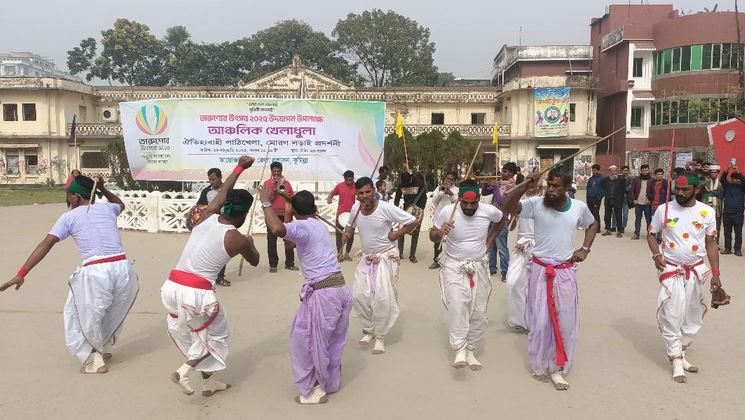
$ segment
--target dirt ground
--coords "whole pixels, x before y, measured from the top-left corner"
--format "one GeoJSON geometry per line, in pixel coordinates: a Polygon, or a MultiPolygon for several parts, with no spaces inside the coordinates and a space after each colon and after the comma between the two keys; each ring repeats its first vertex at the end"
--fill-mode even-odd
{"type": "MultiPolygon", "coordinates": [[[[158,290],[180,254],[188,235],[122,232],[125,248],[139,275],[141,291],[128,319],[107,375],[81,375],[78,363],[64,347],[61,312],[67,292],[67,278],[79,259],[73,240],[63,241],[28,277],[22,290],[0,294],[0,322],[4,345],[0,347],[0,418],[5,419],[214,419],[491,419],[495,418],[628,419],[742,419],[745,415],[745,375],[740,375],[745,337],[742,321],[745,317],[745,259],[730,255],[722,256],[722,284],[733,297],[733,305],[708,312],[701,334],[689,352],[689,358],[701,367],[700,373],[690,374],[688,384],[673,383],[655,317],[658,284],[646,242],[598,236],[588,260],[579,268],[581,333],[576,365],[570,377],[571,391],[557,392],[550,385],[533,380],[527,369],[527,336],[513,333],[505,327],[505,287],[496,277],[489,307],[489,323],[480,360],[485,364],[482,372],[452,369],[436,272],[427,269],[432,257],[432,246],[424,234],[420,237],[419,264],[402,263],[400,286],[401,317],[387,340],[387,353],[378,357],[358,348],[359,322],[352,314],[348,344],[343,357],[343,388],[324,406],[306,407],[295,404],[288,349],[288,332],[298,303],[299,272],[268,273],[264,236],[255,237],[263,259],[258,267],[245,269],[242,277],[237,276],[238,260],[232,260],[227,271],[233,287],[217,289],[231,327],[229,368],[218,376],[234,388],[210,398],[182,395],[168,377],[183,361],[165,331],[165,316],[158,290]]],[[[0,280],[9,280],[65,207],[59,204],[0,208],[0,219],[5,221],[0,248],[0,280]]],[[[354,275],[352,262],[342,265],[347,279],[354,275]]]]}

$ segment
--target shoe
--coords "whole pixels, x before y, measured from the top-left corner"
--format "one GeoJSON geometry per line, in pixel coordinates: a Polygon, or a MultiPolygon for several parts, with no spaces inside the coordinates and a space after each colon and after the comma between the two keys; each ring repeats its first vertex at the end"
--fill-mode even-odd
{"type": "Polygon", "coordinates": [[[203,380],[203,387],[202,396],[209,397],[213,395],[217,392],[223,391],[232,387],[230,384],[226,384],[216,380],[217,379],[213,379],[213,375],[208,378],[203,380]]]}
{"type": "Polygon", "coordinates": [[[600,235],[602,236],[608,236],[612,234],[613,233],[609,230],[607,230],[600,235]]]}
{"type": "Polygon", "coordinates": [[[742,252],[738,250],[739,251],[734,251],[734,255],[737,256],[742,256],[742,252]]]}
{"type": "Polygon", "coordinates": [[[506,283],[506,273],[501,273],[501,281],[502,283],[506,283]]]}
{"type": "Polygon", "coordinates": [[[497,274],[497,272],[495,271],[490,271],[490,276],[493,276],[497,274]]]}
{"type": "Polygon", "coordinates": [[[431,269],[431,270],[440,268],[440,264],[437,262],[435,261],[427,268],[431,269]]]}
{"type": "Polygon", "coordinates": [[[277,273],[278,271],[277,267],[270,267],[269,272],[272,273],[277,273]]]}
{"type": "Polygon", "coordinates": [[[363,330],[362,336],[361,337],[358,342],[361,346],[365,346],[367,345],[373,340],[374,336],[372,333],[367,332],[363,330]]]}
{"type": "Polygon", "coordinates": [[[291,271],[298,271],[299,269],[299,268],[293,265],[294,266],[286,266],[285,269],[291,271]]]}
{"type": "Polygon", "coordinates": [[[225,277],[218,277],[216,281],[216,284],[224,287],[229,287],[232,285],[230,281],[226,280],[225,277]]]}
{"type": "Polygon", "coordinates": [[[345,258],[344,257],[344,261],[352,261],[352,258],[348,256],[345,258]]]}
{"type": "Polygon", "coordinates": [[[385,353],[385,349],[384,338],[382,337],[375,337],[374,348],[373,346],[372,354],[377,355],[385,353]]]}
{"type": "Polygon", "coordinates": [[[640,239],[640,235],[638,234],[634,234],[631,239],[634,240],[638,240],[640,239]]]}
{"type": "Polygon", "coordinates": [[[732,252],[733,251],[729,250],[726,249],[722,251],[721,254],[724,255],[732,254],[732,252]]]}
{"type": "Polygon", "coordinates": [[[410,256],[409,259],[410,262],[413,263],[417,263],[418,261],[415,256],[410,256]]]}
{"type": "Polygon", "coordinates": [[[467,356],[465,346],[463,349],[456,351],[456,352],[453,363],[452,362],[452,367],[457,369],[464,368],[467,364],[467,356]]]}
{"type": "Polygon", "coordinates": [[[616,234],[616,237],[621,238],[623,237],[623,233],[619,232],[616,234]]]}
{"type": "Polygon", "coordinates": [[[321,389],[319,384],[313,388],[313,390],[306,396],[299,395],[295,399],[295,401],[300,404],[325,404],[328,400],[328,396],[322,388],[321,389]]]}

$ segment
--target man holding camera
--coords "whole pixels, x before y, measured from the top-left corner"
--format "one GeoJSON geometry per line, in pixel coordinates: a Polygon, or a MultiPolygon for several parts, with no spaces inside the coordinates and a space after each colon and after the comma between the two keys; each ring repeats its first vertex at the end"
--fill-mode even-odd
{"type": "MultiPolygon", "coordinates": [[[[272,192],[270,196],[270,200],[273,210],[282,222],[287,222],[291,221],[291,210],[289,203],[294,194],[291,184],[283,177],[282,172],[283,168],[280,162],[275,161],[270,164],[271,174],[270,178],[264,182],[263,187],[272,192]]],[[[279,261],[279,257],[277,251],[277,237],[267,228],[267,246],[270,269],[270,273],[276,273],[279,261]]],[[[294,264],[294,250],[290,242],[285,241],[285,268],[292,271],[297,271],[298,269],[294,264]]]]}

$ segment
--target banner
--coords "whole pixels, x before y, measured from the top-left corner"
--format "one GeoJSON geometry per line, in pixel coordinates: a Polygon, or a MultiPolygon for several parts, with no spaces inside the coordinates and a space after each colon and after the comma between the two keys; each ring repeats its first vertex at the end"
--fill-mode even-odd
{"type": "Polygon", "coordinates": [[[562,88],[540,88],[534,89],[535,105],[535,112],[534,137],[556,137],[568,135],[569,109],[570,88],[564,87],[562,88]]]}
{"type": "Polygon", "coordinates": [[[370,176],[384,144],[385,102],[345,101],[250,99],[167,99],[120,103],[123,134],[131,172],[135,180],[201,181],[206,179],[208,168],[217,167],[227,174],[236,164],[241,155],[247,154],[256,158],[254,165],[243,175],[243,179],[259,178],[268,152],[268,162],[280,161],[283,166],[283,174],[287,179],[297,181],[341,181],[344,170],[352,170],[357,177],[370,176]]]}

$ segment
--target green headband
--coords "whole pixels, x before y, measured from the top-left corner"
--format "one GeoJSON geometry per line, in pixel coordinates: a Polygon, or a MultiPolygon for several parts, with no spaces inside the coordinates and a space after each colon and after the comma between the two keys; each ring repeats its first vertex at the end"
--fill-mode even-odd
{"type": "Polygon", "coordinates": [[[226,201],[223,207],[223,215],[229,219],[235,215],[248,212],[250,208],[250,204],[246,203],[234,203],[226,201]]]}
{"type": "Polygon", "coordinates": [[[675,181],[676,185],[685,185],[698,186],[700,182],[700,180],[698,176],[689,174],[690,175],[682,175],[678,177],[677,177],[675,181]]]}
{"type": "Polygon", "coordinates": [[[472,191],[478,196],[480,196],[480,188],[477,186],[470,185],[463,186],[463,185],[459,187],[459,196],[463,196],[465,192],[472,191]]]}
{"type": "MultiPolygon", "coordinates": [[[[85,187],[79,183],[74,179],[73,179],[68,187],[67,192],[71,194],[76,194],[80,195],[84,199],[89,200],[91,197],[91,190],[85,187]]],[[[96,194],[99,198],[103,197],[103,193],[97,190],[96,194]]]]}

